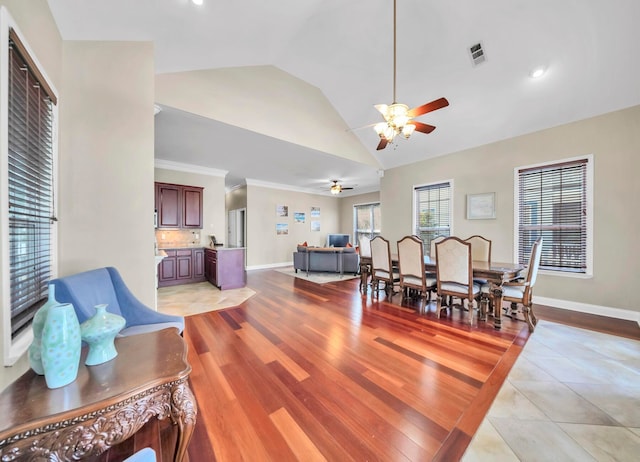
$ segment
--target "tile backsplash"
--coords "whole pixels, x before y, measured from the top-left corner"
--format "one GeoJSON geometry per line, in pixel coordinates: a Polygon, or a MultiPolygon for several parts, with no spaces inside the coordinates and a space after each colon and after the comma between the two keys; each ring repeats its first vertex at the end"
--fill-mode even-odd
{"type": "Polygon", "coordinates": [[[156,241],[159,248],[171,248],[196,245],[200,245],[201,243],[202,231],[197,229],[195,230],[161,230],[159,229],[155,231],[156,241]]]}

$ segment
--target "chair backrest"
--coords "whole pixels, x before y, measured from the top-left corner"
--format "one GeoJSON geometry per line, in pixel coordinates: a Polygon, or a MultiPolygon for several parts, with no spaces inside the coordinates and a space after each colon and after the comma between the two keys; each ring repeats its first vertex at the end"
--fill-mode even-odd
{"type": "Polygon", "coordinates": [[[107,304],[107,311],[120,315],[122,314],[115,287],[110,273],[107,267],[92,270],[56,279],[50,282],[55,285],[56,299],[61,302],[73,304],[79,321],[81,323],[90,318],[96,313],[95,306],[99,304],[107,304]]]}
{"type": "Polygon", "coordinates": [[[398,260],[398,267],[401,280],[406,276],[411,276],[422,279],[424,281],[426,279],[424,265],[423,242],[419,237],[413,236],[406,236],[397,242],[398,260]]]}
{"type": "Polygon", "coordinates": [[[529,282],[529,288],[531,288],[535,285],[541,257],[543,237],[539,237],[533,244],[529,261],[528,272],[526,281],[529,282]]]}
{"type": "Polygon", "coordinates": [[[381,236],[376,236],[370,241],[372,264],[374,275],[376,271],[384,271],[391,274],[391,262],[389,241],[381,236]]]}
{"type": "Polygon", "coordinates": [[[369,237],[362,235],[359,239],[359,253],[360,257],[364,257],[371,258],[371,241],[369,237]]]}
{"type": "Polygon", "coordinates": [[[491,241],[479,235],[475,235],[466,239],[465,242],[469,242],[471,245],[472,260],[477,261],[491,262],[491,241]]]}
{"type": "Polygon", "coordinates": [[[436,268],[437,290],[441,292],[441,285],[445,283],[455,283],[467,286],[470,294],[473,282],[473,276],[471,252],[471,244],[456,237],[449,237],[444,239],[436,244],[436,268]]]}
{"type": "Polygon", "coordinates": [[[430,257],[435,258],[436,254],[435,245],[439,242],[440,242],[447,237],[445,236],[437,236],[431,240],[430,247],[430,257]]]}

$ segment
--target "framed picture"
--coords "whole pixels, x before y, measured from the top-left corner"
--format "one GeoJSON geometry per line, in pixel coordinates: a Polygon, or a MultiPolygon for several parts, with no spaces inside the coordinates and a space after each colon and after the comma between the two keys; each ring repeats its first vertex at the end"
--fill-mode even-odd
{"type": "Polygon", "coordinates": [[[276,208],[276,216],[281,217],[288,217],[288,206],[286,205],[277,205],[276,208]]]}
{"type": "Polygon", "coordinates": [[[320,216],[320,207],[313,207],[312,205],[310,215],[313,218],[319,218],[320,216]]]}
{"type": "Polygon", "coordinates": [[[276,226],[276,234],[279,235],[288,235],[288,223],[277,223],[276,226]]]}
{"type": "Polygon", "coordinates": [[[305,212],[294,212],[294,222],[297,223],[305,223],[305,212]]]}
{"type": "Polygon", "coordinates": [[[312,222],[311,220],[311,231],[320,231],[320,221],[313,220],[312,222]]]}
{"type": "Polygon", "coordinates": [[[474,219],[496,219],[495,206],[495,192],[490,193],[472,194],[467,194],[467,219],[471,220],[474,219]]]}

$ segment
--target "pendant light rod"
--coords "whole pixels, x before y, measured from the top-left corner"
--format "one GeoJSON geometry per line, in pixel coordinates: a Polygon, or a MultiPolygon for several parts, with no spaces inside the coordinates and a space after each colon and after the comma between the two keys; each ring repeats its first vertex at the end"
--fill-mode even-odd
{"type": "Polygon", "coordinates": [[[393,7],[393,104],[396,104],[397,100],[396,99],[396,52],[397,47],[396,42],[397,41],[396,36],[397,35],[396,30],[396,0],[394,0],[393,7]]]}

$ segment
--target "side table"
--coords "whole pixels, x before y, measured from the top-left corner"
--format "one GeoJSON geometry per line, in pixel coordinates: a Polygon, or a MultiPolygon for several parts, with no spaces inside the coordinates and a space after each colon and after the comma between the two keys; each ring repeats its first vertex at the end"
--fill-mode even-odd
{"type": "Polygon", "coordinates": [[[184,456],[195,425],[197,409],[194,397],[187,382],[191,368],[186,360],[187,350],[186,344],[176,329],[170,328],[159,331],[115,339],[118,357],[105,363],[89,367],[84,364],[88,349],[83,348],[77,380],[68,385],[54,390],[47,388],[44,377],[29,370],[0,394],[0,460],[26,461],[31,460],[80,460],[94,457],[132,436],[152,418],[164,419],[168,417],[178,428],[178,436],[173,460],[180,462],[184,456]]]}

